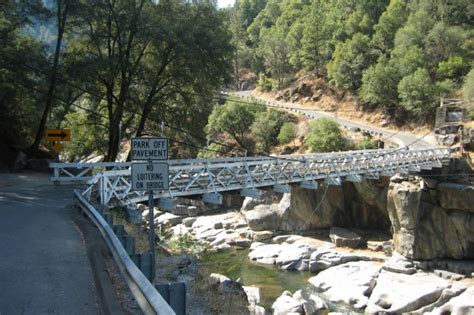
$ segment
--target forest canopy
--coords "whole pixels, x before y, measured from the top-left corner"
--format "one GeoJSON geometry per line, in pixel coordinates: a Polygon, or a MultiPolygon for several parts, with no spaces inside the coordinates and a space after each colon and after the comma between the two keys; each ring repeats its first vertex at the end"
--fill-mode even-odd
{"type": "Polygon", "coordinates": [[[417,119],[428,112],[427,117],[432,117],[439,96],[452,97],[461,97],[463,84],[467,80],[466,76],[473,67],[474,57],[474,2],[467,0],[313,0],[239,0],[229,14],[233,17],[230,23],[237,49],[234,59],[234,66],[236,74],[243,68],[252,70],[259,76],[262,89],[282,89],[302,70],[313,73],[329,82],[336,88],[351,92],[365,108],[394,108],[408,118],[417,119]]]}

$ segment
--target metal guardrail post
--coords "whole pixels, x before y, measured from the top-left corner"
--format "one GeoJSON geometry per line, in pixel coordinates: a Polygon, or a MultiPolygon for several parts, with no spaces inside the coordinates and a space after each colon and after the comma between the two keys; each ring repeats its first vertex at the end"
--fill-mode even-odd
{"type": "Polygon", "coordinates": [[[85,199],[79,191],[75,190],[74,195],[78,203],[81,208],[98,228],[114,258],[120,271],[132,294],[145,314],[175,315],[176,314],[173,310],[134,263],[109,225],[93,206],[85,199]]]}

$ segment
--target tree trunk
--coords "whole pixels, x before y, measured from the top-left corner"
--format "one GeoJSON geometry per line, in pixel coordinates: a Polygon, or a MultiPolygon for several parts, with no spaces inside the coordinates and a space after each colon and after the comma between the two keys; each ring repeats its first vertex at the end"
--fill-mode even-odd
{"type": "Polygon", "coordinates": [[[57,0],[57,13],[58,33],[54,55],[53,59],[53,63],[48,90],[46,97],[45,105],[36,135],[35,139],[33,143],[30,148],[30,152],[33,154],[38,150],[41,140],[43,136],[48,116],[51,110],[53,105],[54,95],[56,87],[59,59],[61,51],[61,46],[64,33],[68,11],[68,1],[66,0],[64,4],[64,9],[62,9],[62,0],[57,0]]]}

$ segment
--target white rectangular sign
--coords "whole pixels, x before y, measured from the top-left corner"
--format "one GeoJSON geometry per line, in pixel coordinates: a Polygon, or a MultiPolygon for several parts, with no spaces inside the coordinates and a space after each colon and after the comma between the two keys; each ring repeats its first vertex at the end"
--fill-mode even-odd
{"type": "Polygon", "coordinates": [[[169,139],[164,137],[142,137],[140,138],[132,138],[131,143],[131,160],[168,160],[168,155],[169,139]]]}
{"type": "Polygon", "coordinates": [[[132,190],[137,191],[150,191],[169,190],[169,166],[167,163],[159,162],[133,162],[131,168],[132,190]]]}

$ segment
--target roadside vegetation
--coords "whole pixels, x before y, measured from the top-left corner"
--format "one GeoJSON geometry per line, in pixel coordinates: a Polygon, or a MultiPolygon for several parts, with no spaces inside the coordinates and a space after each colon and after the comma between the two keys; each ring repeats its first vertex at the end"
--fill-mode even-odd
{"type": "Polygon", "coordinates": [[[201,137],[217,93],[231,78],[231,34],[226,25],[225,14],[208,1],[193,4],[174,1],[128,0],[124,1],[77,1],[67,0],[45,1],[38,0],[26,1],[5,0],[0,5],[0,110],[0,147],[24,150],[31,157],[40,156],[39,146],[52,146],[42,138],[45,128],[70,128],[72,132],[72,143],[65,143],[65,158],[72,160],[92,154],[103,154],[106,160],[113,161],[120,155],[122,141],[133,136],[159,135],[163,122],[165,134],[173,139],[172,156],[195,156],[201,143],[195,137],[201,137]]]}

